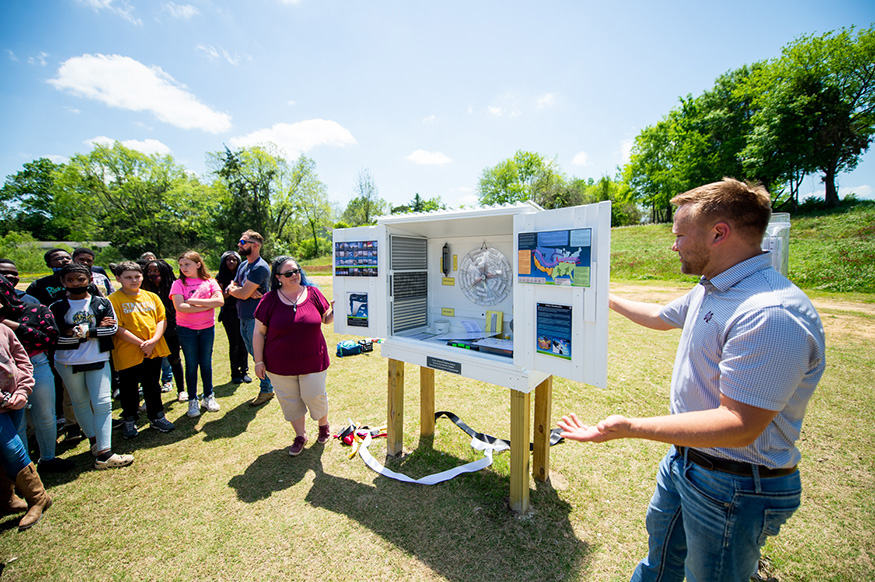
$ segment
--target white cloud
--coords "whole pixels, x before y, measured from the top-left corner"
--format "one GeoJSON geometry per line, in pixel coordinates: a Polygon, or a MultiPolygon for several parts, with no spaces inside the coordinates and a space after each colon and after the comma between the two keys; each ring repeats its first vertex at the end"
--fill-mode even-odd
{"type": "Polygon", "coordinates": [[[71,106],[64,106],[63,109],[71,113],[76,114],[80,114],[81,112],[79,109],[71,106]]]}
{"type": "Polygon", "coordinates": [[[556,96],[552,93],[545,93],[545,94],[537,98],[537,109],[543,109],[548,107],[552,107],[556,102],[556,96]]]}
{"type": "Polygon", "coordinates": [[[296,104],[297,103],[293,100],[289,100],[288,102],[287,100],[287,105],[291,106],[295,106],[296,104]]]}
{"type": "Polygon", "coordinates": [[[422,121],[425,124],[432,124],[434,123],[436,119],[436,115],[434,113],[423,118],[422,121]]]}
{"type": "Polygon", "coordinates": [[[512,118],[516,118],[522,115],[522,111],[518,109],[514,109],[510,112],[509,116],[512,118]]]}
{"type": "Polygon", "coordinates": [[[574,156],[572,160],[572,165],[577,166],[588,166],[588,155],[585,151],[581,151],[574,156]]]}
{"type": "Polygon", "coordinates": [[[430,165],[443,166],[452,162],[452,160],[444,154],[440,152],[430,152],[420,149],[414,151],[406,157],[407,160],[418,165],[430,165]]]}
{"type": "Polygon", "coordinates": [[[10,59],[10,60],[18,62],[19,60],[12,50],[8,49],[5,49],[5,51],[8,55],[10,59]]]}
{"type": "Polygon", "coordinates": [[[223,57],[228,63],[235,66],[239,64],[242,59],[240,55],[235,52],[233,55],[224,49],[218,49],[211,45],[197,44],[194,50],[202,52],[211,62],[223,57]]]}
{"type": "Polygon", "coordinates": [[[89,7],[98,12],[102,10],[106,10],[123,18],[136,25],[142,25],[142,21],[133,15],[134,8],[124,0],[117,2],[114,0],[75,0],[80,4],[84,6],[89,7]]]}
{"type": "Polygon", "coordinates": [[[469,115],[473,113],[474,111],[474,106],[472,105],[468,105],[467,110],[467,112],[469,115]]]}
{"type": "Polygon", "coordinates": [[[231,119],[229,115],[214,110],[201,102],[181,84],[157,66],[149,67],[131,58],[118,55],[85,55],[69,59],[60,66],[57,77],[48,81],[58,90],[65,91],[77,96],[102,102],[111,107],[134,111],[149,111],[162,121],[183,129],[199,129],[212,133],[224,132],[231,128],[231,119]]]}
{"type": "Polygon", "coordinates": [[[490,114],[495,116],[499,116],[499,117],[503,115],[503,111],[502,107],[498,106],[489,106],[488,105],[487,110],[490,114]]]}
{"type": "Polygon", "coordinates": [[[620,165],[622,166],[628,164],[630,160],[631,154],[632,149],[634,145],[634,138],[630,138],[621,141],[620,146],[621,161],[620,165]]]}
{"type": "Polygon", "coordinates": [[[174,18],[181,19],[189,19],[199,14],[200,12],[194,5],[179,5],[173,2],[167,2],[164,7],[167,12],[174,18]]]}
{"type": "Polygon", "coordinates": [[[273,143],[283,150],[291,161],[304,153],[318,146],[328,146],[341,147],[357,144],[356,140],[349,131],[336,122],[329,120],[313,119],[294,123],[278,123],[269,128],[261,129],[242,136],[231,138],[230,143],[236,147],[245,147],[268,143],[273,143]]]}
{"type": "Polygon", "coordinates": [[[51,161],[56,164],[66,164],[69,160],[67,156],[50,154],[43,156],[51,161]]]}
{"type": "MultiPolygon", "coordinates": [[[[144,140],[125,140],[120,142],[123,146],[140,152],[147,155],[157,154],[161,156],[171,154],[171,149],[166,145],[158,140],[150,139],[144,140]]],[[[114,144],[115,140],[105,136],[98,136],[83,142],[87,145],[104,145],[110,147],[114,144]]]]}
{"type": "Polygon", "coordinates": [[[46,66],[47,62],[46,58],[50,55],[45,52],[41,52],[34,56],[27,58],[29,64],[41,66],[46,66]]]}

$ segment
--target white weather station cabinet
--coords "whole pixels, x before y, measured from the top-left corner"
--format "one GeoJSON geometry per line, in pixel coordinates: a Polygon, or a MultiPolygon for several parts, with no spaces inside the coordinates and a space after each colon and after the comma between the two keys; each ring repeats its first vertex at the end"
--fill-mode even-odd
{"type": "Polygon", "coordinates": [[[528,509],[528,475],[531,392],[535,391],[534,477],[545,481],[549,474],[549,438],[553,375],[606,388],[611,203],[609,202],[546,211],[533,203],[380,217],[375,226],[334,230],[333,284],[336,333],[383,338],[381,354],[388,359],[388,454],[400,454],[403,430],[403,380],[404,362],[419,366],[423,408],[421,434],[434,433],[434,369],[510,388],[511,400],[511,506],[522,513],[528,509]]]}

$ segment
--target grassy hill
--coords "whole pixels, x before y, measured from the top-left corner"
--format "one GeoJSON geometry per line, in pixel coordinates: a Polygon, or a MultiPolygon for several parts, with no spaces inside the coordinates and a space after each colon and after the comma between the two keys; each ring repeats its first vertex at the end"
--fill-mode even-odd
{"type": "MultiPolygon", "coordinates": [[[[867,293],[875,293],[875,202],[859,202],[850,207],[814,216],[806,215],[791,218],[789,270],[789,278],[802,288],[813,291],[867,293]]],[[[670,224],[661,224],[616,228],[612,231],[611,276],[615,280],[660,280],[695,281],[696,278],[680,274],[678,257],[669,249],[673,241],[670,224]]]]}

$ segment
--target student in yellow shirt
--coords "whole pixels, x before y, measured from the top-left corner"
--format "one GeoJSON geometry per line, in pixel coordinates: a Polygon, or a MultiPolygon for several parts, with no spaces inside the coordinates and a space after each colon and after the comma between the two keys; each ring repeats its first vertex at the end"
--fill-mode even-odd
{"type": "Polygon", "coordinates": [[[114,345],[112,356],[114,365],[119,374],[119,383],[124,425],[122,436],[127,439],[136,437],[138,433],[136,423],[138,417],[139,389],[141,385],[151,427],[163,432],[170,432],[176,427],[165,418],[161,397],[160,378],[162,358],[170,353],[163,336],[166,327],[165,310],[160,298],[153,293],[140,289],[143,279],[142,267],[133,261],[125,261],[117,265],[116,277],[122,288],[109,296],[118,322],[118,331],[113,337],[114,345]]]}

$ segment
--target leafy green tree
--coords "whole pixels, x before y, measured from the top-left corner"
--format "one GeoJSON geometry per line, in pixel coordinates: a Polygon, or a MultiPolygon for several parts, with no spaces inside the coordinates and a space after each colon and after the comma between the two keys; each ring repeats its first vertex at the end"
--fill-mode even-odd
{"type": "Polygon", "coordinates": [[[320,246],[320,241],[324,239],[330,228],[333,221],[333,215],[327,192],[327,187],[319,180],[315,170],[315,162],[302,154],[296,162],[292,170],[290,197],[295,203],[299,216],[306,225],[312,247],[308,243],[299,253],[304,258],[313,258],[321,256],[322,252],[330,249],[320,246]]]}
{"type": "Polygon", "coordinates": [[[388,203],[379,196],[378,190],[368,169],[364,168],[356,175],[355,196],[348,204],[341,217],[343,221],[353,226],[358,226],[372,224],[377,217],[387,213],[389,209],[388,203]]]}
{"type": "Polygon", "coordinates": [[[46,158],[41,158],[24,164],[22,170],[13,175],[8,176],[0,191],[0,223],[5,231],[27,233],[45,240],[63,240],[67,238],[68,232],[55,220],[56,212],[53,198],[54,174],[64,166],[54,163],[46,158]]]}
{"type": "Polygon", "coordinates": [[[55,177],[54,197],[59,220],[74,240],[108,240],[125,256],[135,256],[147,250],[162,256],[169,256],[186,248],[203,246],[205,242],[200,237],[200,229],[209,223],[209,205],[199,183],[169,156],[146,155],[115,142],[112,146],[96,145],[88,155],[76,154],[55,177]],[[203,214],[197,213],[199,201],[204,202],[203,214]]]}
{"type": "Polygon", "coordinates": [[[224,248],[234,248],[241,232],[251,228],[269,238],[275,233],[272,211],[272,205],[284,197],[287,190],[288,167],[284,159],[271,143],[232,151],[226,147],[224,151],[208,154],[208,159],[214,174],[221,180],[227,192],[215,217],[216,228],[222,235],[224,248]]]}
{"type": "Polygon", "coordinates": [[[494,166],[483,171],[478,186],[478,198],[482,205],[507,204],[528,200],[539,201],[550,197],[552,193],[564,185],[564,177],[556,167],[554,160],[546,160],[540,154],[518,150],[513,157],[505,160],[494,166]]]}
{"type": "Polygon", "coordinates": [[[423,199],[417,192],[409,204],[392,207],[391,214],[402,214],[428,212],[447,209],[445,205],[439,196],[429,199],[423,199]]]}
{"type": "Polygon", "coordinates": [[[840,203],[835,183],[838,174],[855,168],[875,135],[875,27],[857,31],[852,27],[818,36],[803,36],[784,48],[781,57],[772,61],[753,81],[755,103],[758,109],[755,121],[759,130],[758,140],[751,145],[749,153],[766,167],[778,165],[781,178],[792,179],[804,172],[820,172],[825,186],[825,200],[827,208],[837,207],[840,203]],[[766,154],[770,149],[779,153],[771,158],[766,154]]]}

